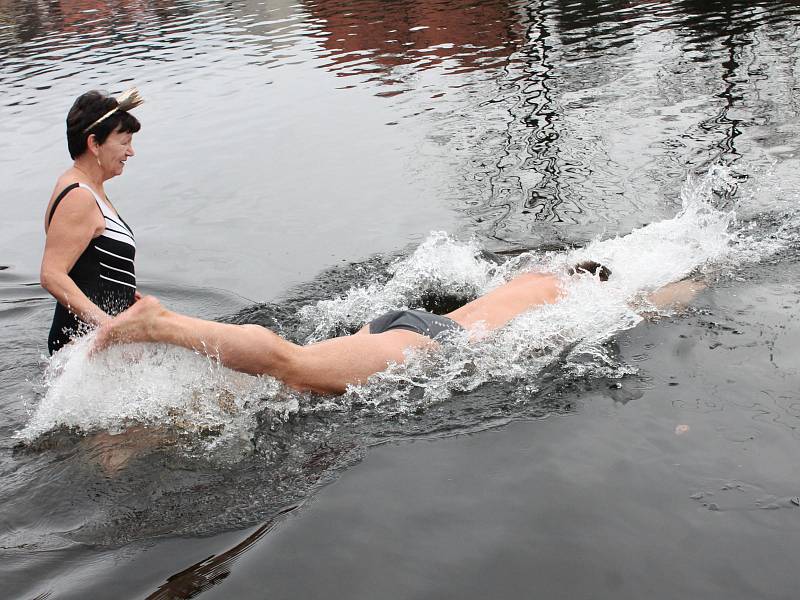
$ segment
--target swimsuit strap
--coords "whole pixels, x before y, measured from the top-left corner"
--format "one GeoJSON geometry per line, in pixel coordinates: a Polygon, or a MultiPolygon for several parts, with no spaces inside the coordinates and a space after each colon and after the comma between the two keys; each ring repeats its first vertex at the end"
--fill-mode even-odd
{"type": "Polygon", "coordinates": [[[55,211],[59,204],[66,195],[75,188],[79,187],[80,183],[73,183],[62,190],[53,203],[49,215],[47,223],[49,225],[52,221],[53,216],[55,211]]]}

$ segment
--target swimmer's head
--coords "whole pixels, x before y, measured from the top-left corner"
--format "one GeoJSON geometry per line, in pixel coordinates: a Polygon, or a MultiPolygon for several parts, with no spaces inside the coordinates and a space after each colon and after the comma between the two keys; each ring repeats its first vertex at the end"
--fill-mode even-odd
{"type": "Polygon", "coordinates": [[[598,276],[601,281],[607,281],[612,273],[607,267],[595,261],[587,260],[579,263],[568,269],[568,274],[572,275],[584,273],[589,273],[593,275],[598,276]]]}
{"type": "Polygon", "coordinates": [[[70,156],[74,159],[87,152],[89,136],[94,135],[97,142],[102,145],[112,132],[127,133],[137,133],[142,126],[135,117],[121,108],[104,118],[102,117],[120,106],[117,99],[99,91],[93,90],[83,94],[76,99],[69,112],[66,119],[67,131],[67,140],[70,156]]]}

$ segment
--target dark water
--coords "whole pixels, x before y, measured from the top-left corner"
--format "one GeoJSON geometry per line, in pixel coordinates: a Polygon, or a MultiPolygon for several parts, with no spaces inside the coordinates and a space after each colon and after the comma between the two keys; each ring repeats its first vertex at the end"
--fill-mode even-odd
{"type": "MultiPolygon", "coordinates": [[[[795,593],[798,523],[798,300],[798,2],[306,2],[0,1],[0,208],[0,436],[0,570],[8,598],[206,597],[616,597],[786,598],[795,593]],[[115,428],[90,412],[82,429],[57,428],[22,442],[18,436],[49,391],[41,382],[52,302],[38,285],[42,213],[56,175],[68,165],[62,121],[74,96],[92,87],[118,91],[136,84],[146,98],[129,172],[109,184],[109,193],[137,234],[141,286],[179,310],[207,317],[269,325],[300,341],[310,334],[300,310],[369,283],[391,281],[391,265],[439,229],[508,258],[524,250],[560,250],[629,232],[678,213],[685,177],[722,164],[728,176],[713,200],[721,210],[734,210],[755,241],[781,238],[781,249],[745,264],[719,266],[688,313],[644,324],[604,341],[613,370],[590,363],[583,372],[557,359],[533,378],[508,374],[427,403],[423,385],[406,389],[398,401],[387,388],[331,402],[270,392],[266,403],[224,416],[220,426],[192,426],[177,419],[150,422],[122,404],[115,428]]],[[[453,300],[452,287],[418,287],[418,302],[435,308],[453,300]]],[[[97,395],[89,380],[85,392],[100,406],[118,399],[97,395]]],[[[212,373],[206,396],[226,400],[212,373]]],[[[420,273],[441,266],[424,255],[420,273]]]]}

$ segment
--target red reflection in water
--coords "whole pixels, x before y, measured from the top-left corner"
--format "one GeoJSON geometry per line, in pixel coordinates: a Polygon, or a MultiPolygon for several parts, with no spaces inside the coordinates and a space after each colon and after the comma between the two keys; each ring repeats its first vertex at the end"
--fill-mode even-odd
{"type": "Polygon", "coordinates": [[[516,8],[505,0],[466,2],[462,0],[446,0],[435,2],[427,0],[396,1],[384,2],[375,0],[358,3],[345,3],[340,0],[316,0],[307,4],[310,13],[325,24],[323,47],[330,51],[332,63],[342,66],[357,60],[362,56],[369,55],[370,65],[388,68],[414,63],[421,70],[451,59],[457,60],[459,68],[466,70],[482,68],[487,61],[505,59],[521,42],[523,37],[516,8]]]}

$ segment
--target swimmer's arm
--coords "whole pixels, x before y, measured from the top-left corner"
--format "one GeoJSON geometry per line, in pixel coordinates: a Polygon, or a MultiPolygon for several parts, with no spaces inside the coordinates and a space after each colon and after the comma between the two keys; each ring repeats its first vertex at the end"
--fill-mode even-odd
{"type": "Polygon", "coordinates": [[[78,287],[68,274],[72,269],[80,256],[94,238],[104,230],[105,224],[92,196],[87,192],[77,190],[70,194],[70,202],[62,202],[47,229],[47,235],[40,273],[41,286],[55,297],[57,301],[85,322],[100,325],[111,318],[87,297],[78,287]]]}
{"type": "Polygon", "coordinates": [[[700,280],[692,279],[686,279],[668,284],[644,296],[644,300],[648,306],[642,311],[640,306],[636,308],[646,316],[652,314],[651,308],[658,310],[680,310],[686,307],[694,298],[698,293],[707,287],[706,283],[700,280]]]}

